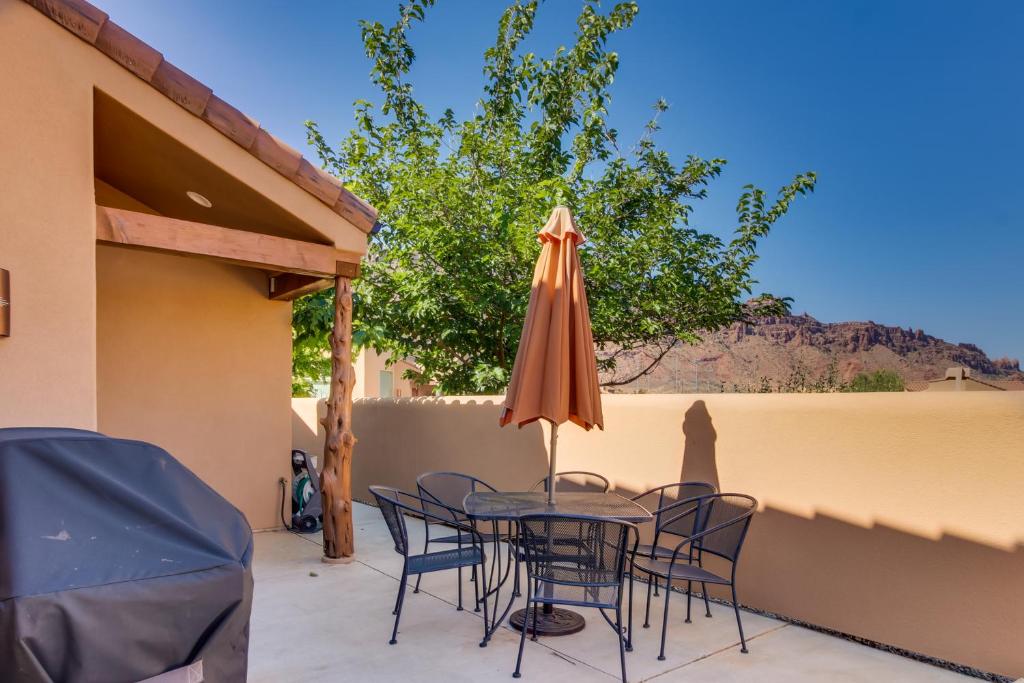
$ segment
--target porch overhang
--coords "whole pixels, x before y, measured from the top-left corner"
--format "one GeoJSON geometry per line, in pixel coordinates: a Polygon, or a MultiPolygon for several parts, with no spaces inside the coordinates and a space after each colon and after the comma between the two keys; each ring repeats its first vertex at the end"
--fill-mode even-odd
{"type": "Polygon", "coordinates": [[[96,242],[118,246],[158,251],[202,258],[268,271],[270,275],[268,296],[275,300],[288,300],[333,286],[336,276],[358,277],[360,255],[326,245],[111,207],[96,206],[96,242]]]}

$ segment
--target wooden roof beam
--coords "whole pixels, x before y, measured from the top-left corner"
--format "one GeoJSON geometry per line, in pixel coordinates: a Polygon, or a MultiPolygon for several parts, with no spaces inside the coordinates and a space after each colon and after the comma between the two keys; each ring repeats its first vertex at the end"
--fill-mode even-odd
{"type": "Polygon", "coordinates": [[[360,255],[339,250],[331,246],[302,241],[127,210],[96,206],[96,238],[97,242],[206,258],[242,266],[333,281],[338,274],[353,277],[358,274],[360,255]]]}

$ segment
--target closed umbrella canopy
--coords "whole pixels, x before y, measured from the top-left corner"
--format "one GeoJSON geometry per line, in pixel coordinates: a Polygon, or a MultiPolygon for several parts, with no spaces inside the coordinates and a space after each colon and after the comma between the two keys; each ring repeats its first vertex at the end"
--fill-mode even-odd
{"type": "MultiPolygon", "coordinates": [[[[594,347],[586,294],[576,246],[585,240],[567,207],[556,207],[537,237],[543,246],[534,271],[531,295],[512,375],[499,420],[501,427],[511,423],[521,426],[543,418],[552,423],[551,477],[553,477],[557,426],[569,420],[589,431],[594,426],[604,429],[594,347]]],[[[548,481],[549,496],[554,494],[553,480],[548,481]]]]}

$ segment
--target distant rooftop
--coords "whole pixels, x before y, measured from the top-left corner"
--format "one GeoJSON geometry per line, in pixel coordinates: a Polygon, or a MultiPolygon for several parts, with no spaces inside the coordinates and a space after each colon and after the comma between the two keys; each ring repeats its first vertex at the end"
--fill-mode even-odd
{"type": "Polygon", "coordinates": [[[944,378],[930,380],[905,382],[906,391],[1024,391],[1024,381],[1018,380],[981,379],[971,376],[971,368],[963,367],[953,367],[947,369],[944,378]]]}

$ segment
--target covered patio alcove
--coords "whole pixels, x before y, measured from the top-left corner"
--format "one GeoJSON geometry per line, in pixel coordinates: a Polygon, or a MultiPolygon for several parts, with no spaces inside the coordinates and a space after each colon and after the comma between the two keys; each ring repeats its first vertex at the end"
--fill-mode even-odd
{"type": "Polygon", "coordinates": [[[96,199],[97,363],[97,424],[103,433],[156,442],[175,454],[206,481],[246,513],[254,529],[280,527],[279,479],[290,480],[290,404],[291,299],[341,283],[344,292],[357,274],[366,236],[339,216],[313,226],[99,90],[94,97],[94,175],[96,199]]]}

